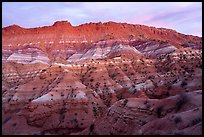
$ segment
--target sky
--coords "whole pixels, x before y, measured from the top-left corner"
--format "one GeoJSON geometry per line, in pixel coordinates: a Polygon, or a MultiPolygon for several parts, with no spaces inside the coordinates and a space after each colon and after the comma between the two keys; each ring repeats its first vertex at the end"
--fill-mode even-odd
{"type": "Polygon", "coordinates": [[[81,24],[92,22],[106,22],[110,21],[119,22],[124,22],[132,24],[143,24],[143,25],[173,29],[181,33],[186,34],[198,36],[202,37],[202,2],[2,2],[2,27],[4,27],[15,24],[27,28],[31,28],[43,26],[48,26],[52,25],[56,21],[68,20],[73,26],[77,26],[81,24]]]}

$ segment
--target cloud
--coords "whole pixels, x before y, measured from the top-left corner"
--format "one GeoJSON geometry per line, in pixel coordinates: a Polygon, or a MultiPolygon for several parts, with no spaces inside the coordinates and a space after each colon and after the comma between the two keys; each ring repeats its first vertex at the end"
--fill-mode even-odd
{"type": "Polygon", "coordinates": [[[157,27],[166,27],[172,29],[179,30],[181,33],[192,34],[196,28],[192,25],[197,25],[196,29],[197,29],[196,33],[203,34],[201,33],[202,23],[202,2],[3,2],[2,7],[2,23],[3,27],[10,25],[15,24],[19,25],[23,27],[34,27],[52,25],[55,21],[62,20],[67,20],[71,22],[74,26],[89,22],[105,22],[110,21],[121,22],[125,22],[135,24],[140,24],[149,25],[157,27]]]}
{"type": "Polygon", "coordinates": [[[148,20],[148,22],[152,22],[160,20],[165,21],[173,21],[177,22],[182,20],[182,21],[187,19],[192,18],[197,15],[198,15],[201,17],[201,12],[200,15],[199,15],[199,11],[203,10],[200,8],[202,7],[187,7],[189,8],[181,9],[175,9],[167,10],[166,12],[162,12],[156,15],[152,16],[152,18],[148,20]]]}

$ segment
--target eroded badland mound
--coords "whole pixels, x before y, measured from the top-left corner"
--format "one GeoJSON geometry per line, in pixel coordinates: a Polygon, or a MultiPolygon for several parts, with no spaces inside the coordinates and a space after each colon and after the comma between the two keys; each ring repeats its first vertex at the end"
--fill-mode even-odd
{"type": "Polygon", "coordinates": [[[195,134],[202,135],[202,129],[202,38],[195,36],[185,35],[169,29],[152,27],[122,23],[109,22],[105,23],[88,23],[77,26],[73,26],[67,21],[59,21],[50,26],[35,28],[23,28],[17,25],[13,25],[2,29],[2,42],[3,46],[2,53],[2,134],[72,134],[99,135],[103,134],[114,135],[130,134],[134,135],[159,134],[195,134]]]}

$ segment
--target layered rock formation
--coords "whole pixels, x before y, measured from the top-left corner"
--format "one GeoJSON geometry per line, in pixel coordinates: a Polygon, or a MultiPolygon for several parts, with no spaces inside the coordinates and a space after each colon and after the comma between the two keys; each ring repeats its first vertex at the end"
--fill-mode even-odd
{"type": "MultiPolygon", "coordinates": [[[[108,58],[112,57],[112,52],[117,52],[117,55],[128,52],[133,53],[138,51],[146,54],[150,56],[154,56],[163,53],[167,53],[172,52],[183,47],[191,47],[197,49],[201,49],[202,42],[201,38],[196,36],[186,35],[179,33],[173,30],[161,28],[150,27],[142,25],[136,25],[124,23],[107,22],[105,23],[92,23],[84,24],[77,26],[73,26],[67,21],[62,21],[60,22],[56,22],[51,26],[42,27],[36,28],[23,28],[19,26],[15,25],[10,26],[2,29],[3,39],[2,38],[4,52],[3,50],[3,58],[7,59],[7,57],[11,56],[9,50],[12,50],[13,56],[18,56],[19,60],[21,55],[16,55],[15,52],[19,52],[22,50],[24,51],[30,47],[33,51],[34,49],[33,54],[39,49],[50,59],[53,61],[57,60],[80,61],[91,59],[104,58],[108,58]],[[119,50],[117,45],[122,45],[119,50]],[[114,44],[116,47],[115,49],[114,44]]],[[[31,56],[24,55],[28,58],[31,56]]]]}
{"type": "Polygon", "coordinates": [[[3,42],[2,59],[3,63],[2,70],[2,120],[3,134],[132,134],[136,135],[141,134],[202,134],[202,79],[202,50],[201,52],[202,39],[198,37],[181,34],[173,30],[121,23],[110,22],[104,23],[91,23],[78,26],[73,26],[67,21],[57,22],[50,26],[26,29],[16,25],[10,26],[2,29],[3,37],[3,42]]]}

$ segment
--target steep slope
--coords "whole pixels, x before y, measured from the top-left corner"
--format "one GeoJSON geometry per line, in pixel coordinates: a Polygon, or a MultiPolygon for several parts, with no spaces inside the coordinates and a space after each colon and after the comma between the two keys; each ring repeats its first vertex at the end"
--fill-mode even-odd
{"type": "Polygon", "coordinates": [[[98,135],[96,134],[105,135],[186,135],[191,135],[195,134],[199,135],[202,131],[202,100],[201,102],[202,95],[201,91],[195,91],[193,92],[187,93],[174,96],[166,98],[161,100],[155,99],[130,98],[121,100],[112,105],[108,110],[108,111],[104,117],[95,121],[91,126],[80,133],[80,134],[91,135],[98,135]]]}
{"type": "MultiPolygon", "coordinates": [[[[3,63],[3,72],[2,76],[3,82],[2,84],[3,88],[2,98],[3,104],[3,125],[5,134],[20,134],[18,133],[27,134],[31,129],[32,133],[48,134],[68,134],[81,131],[89,127],[93,121],[98,120],[98,117],[103,117],[108,110],[114,106],[114,103],[123,99],[133,98],[154,99],[161,99],[183,93],[202,89],[201,76],[202,76],[201,61],[201,52],[188,52],[192,55],[186,55],[187,50],[176,54],[170,54],[161,59],[151,60],[143,58],[139,58],[134,60],[119,57],[105,60],[96,60],[79,63],[70,63],[64,64],[56,63],[53,65],[33,64],[27,65],[12,63],[3,63]],[[12,124],[22,125],[18,119],[26,119],[24,125],[27,130],[17,129],[12,124]],[[9,117],[10,122],[7,122],[7,117],[9,117]],[[51,123],[48,121],[54,121],[51,123]]],[[[102,134],[103,130],[99,130],[96,134],[102,134]]],[[[114,132],[114,134],[126,134],[124,133],[114,132]]]]}
{"type": "MultiPolygon", "coordinates": [[[[136,25],[124,23],[107,22],[105,23],[92,23],[84,24],[77,26],[73,26],[67,21],[59,21],[50,26],[35,28],[23,28],[19,26],[15,25],[10,26],[2,29],[3,39],[2,38],[3,46],[3,58],[7,59],[10,55],[10,49],[13,53],[18,52],[29,47],[35,49],[39,49],[52,61],[56,60],[81,61],[85,60],[92,59],[91,55],[96,56],[93,58],[108,58],[113,56],[107,54],[111,51],[110,48],[118,45],[122,45],[127,48],[123,49],[122,47],[117,55],[126,52],[135,52],[135,50],[138,50],[146,55],[150,56],[154,56],[163,53],[167,53],[172,52],[183,47],[191,47],[197,49],[201,49],[202,42],[201,38],[194,36],[181,34],[173,30],[161,28],[150,27],[142,25],[136,25]],[[82,59],[84,55],[86,58],[82,59]],[[165,50],[161,49],[165,47],[165,50]]],[[[14,57],[21,55],[13,55],[14,57]]]]}

